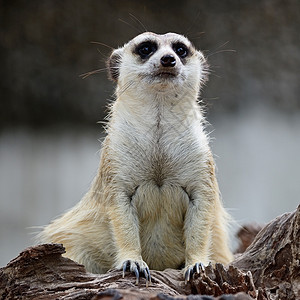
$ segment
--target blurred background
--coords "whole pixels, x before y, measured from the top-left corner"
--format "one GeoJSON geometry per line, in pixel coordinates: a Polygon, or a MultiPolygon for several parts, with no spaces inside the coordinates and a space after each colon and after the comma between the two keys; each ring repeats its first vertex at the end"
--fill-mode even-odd
{"type": "Polygon", "coordinates": [[[300,73],[300,38],[300,2],[296,0],[226,1],[205,0],[139,1],[54,0],[10,1],[0,0],[0,54],[1,59],[0,76],[0,266],[4,265],[26,247],[33,244],[32,233],[38,230],[30,227],[44,225],[79,201],[87,190],[97,171],[103,130],[99,121],[103,121],[107,104],[113,97],[114,84],[107,79],[106,70],[82,80],[79,75],[92,70],[105,68],[105,61],[111,51],[110,47],[118,47],[146,29],[157,33],[176,32],[186,35],[207,57],[211,67],[210,79],[202,93],[212,139],[212,146],[216,159],[220,187],[225,205],[239,224],[253,222],[264,223],[281,214],[295,209],[299,203],[300,185],[299,169],[300,165],[300,73]]]}

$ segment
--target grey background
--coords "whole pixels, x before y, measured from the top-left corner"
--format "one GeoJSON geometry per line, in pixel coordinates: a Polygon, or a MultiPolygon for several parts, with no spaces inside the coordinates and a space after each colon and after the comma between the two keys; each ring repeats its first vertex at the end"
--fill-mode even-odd
{"type": "Polygon", "coordinates": [[[105,70],[83,80],[79,75],[92,70],[105,68],[105,61],[112,49],[121,45],[145,29],[159,33],[171,31],[186,35],[207,56],[211,69],[210,79],[201,95],[210,125],[212,144],[218,168],[218,178],[225,205],[239,225],[250,221],[267,222],[278,215],[296,208],[299,203],[300,183],[299,177],[300,123],[299,76],[300,62],[299,40],[300,18],[300,2],[291,0],[233,1],[97,1],[93,0],[79,1],[2,1],[0,3],[0,179],[0,266],[4,265],[25,247],[34,244],[31,233],[37,230],[29,227],[45,225],[52,219],[74,205],[84,194],[97,170],[102,135],[102,126],[96,122],[102,121],[107,112],[106,105],[113,97],[114,84],[108,81],[105,70]],[[105,43],[107,47],[90,42],[105,43]]]}

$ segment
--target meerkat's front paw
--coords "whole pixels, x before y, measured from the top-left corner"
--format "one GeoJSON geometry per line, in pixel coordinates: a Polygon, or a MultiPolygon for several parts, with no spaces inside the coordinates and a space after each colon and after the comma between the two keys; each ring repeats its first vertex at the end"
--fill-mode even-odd
{"type": "Polygon", "coordinates": [[[194,273],[200,274],[200,271],[204,272],[205,268],[204,264],[200,262],[198,263],[193,264],[195,265],[189,265],[184,268],[184,272],[185,284],[191,279],[194,273]]]}
{"type": "Polygon", "coordinates": [[[139,282],[140,275],[146,278],[146,284],[147,288],[150,282],[151,284],[151,277],[149,268],[146,263],[142,260],[124,260],[126,261],[122,262],[121,266],[122,267],[118,268],[123,270],[123,279],[125,276],[125,272],[127,271],[134,272],[136,277],[136,284],[140,283],[139,282]]]}

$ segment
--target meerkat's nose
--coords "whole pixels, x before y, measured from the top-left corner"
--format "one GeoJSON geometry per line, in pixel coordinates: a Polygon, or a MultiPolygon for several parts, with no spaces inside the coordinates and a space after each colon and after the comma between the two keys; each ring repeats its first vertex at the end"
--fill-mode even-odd
{"type": "Polygon", "coordinates": [[[176,60],[174,56],[169,54],[167,55],[163,55],[165,56],[161,57],[161,60],[160,60],[163,67],[174,67],[176,63],[176,60]]]}

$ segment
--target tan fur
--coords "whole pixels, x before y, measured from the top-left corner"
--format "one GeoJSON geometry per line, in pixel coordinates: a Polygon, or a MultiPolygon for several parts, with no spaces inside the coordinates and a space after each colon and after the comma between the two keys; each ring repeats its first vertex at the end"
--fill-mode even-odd
{"type": "Polygon", "coordinates": [[[103,143],[99,171],[89,191],[77,205],[64,215],[47,226],[40,235],[41,242],[63,243],[66,248],[66,256],[85,265],[89,272],[102,273],[113,267],[122,268],[124,262],[128,260],[138,263],[142,270],[148,266],[152,269],[178,268],[184,264],[186,270],[199,262],[206,264],[213,262],[229,263],[232,258],[228,245],[227,228],[227,216],[220,199],[213,158],[208,143],[208,138],[204,130],[204,119],[197,101],[199,91],[206,76],[206,62],[201,52],[197,51],[185,37],[170,33],[163,35],[145,33],[138,36],[127,44],[113,52],[109,64],[112,78],[117,81],[116,102],[112,105],[110,118],[107,128],[107,136],[103,143]],[[140,58],[136,51],[138,45],[149,40],[157,44],[157,50],[146,60],[140,58]],[[160,64],[160,58],[166,54],[172,54],[176,60],[176,66],[172,68],[163,68],[160,64]],[[174,45],[179,42],[187,46],[189,55],[182,59],[175,54],[174,45]],[[163,75],[156,75],[157,70],[167,70],[176,71],[175,76],[163,75]]]}

